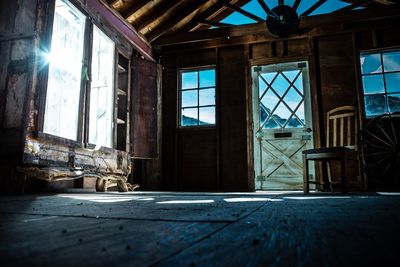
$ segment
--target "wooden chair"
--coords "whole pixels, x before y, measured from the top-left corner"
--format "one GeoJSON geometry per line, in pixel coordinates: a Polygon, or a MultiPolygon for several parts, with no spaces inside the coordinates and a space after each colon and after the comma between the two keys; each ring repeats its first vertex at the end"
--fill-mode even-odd
{"type": "Polygon", "coordinates": [[[346,178],[347,161],[350,159],[358,160],[357,144],[358,132],[356,108],[352,106],[343,106],[331,110],[327,114],[326,121],[327,125],[326,138],[327,147],[311,149],[303,151],[303,184],[304,182],[303,190],[305,194],[309,193],[309,187],[310,183],[317,184],[321,184],[318,182],[309,180],[309,161],[311,160],[329,163],[328,164],[328,178],[330,187],[332,190],[332,185],[330,161],[340,161],[342,192],[347,193],[346,184],[346,178]]]}

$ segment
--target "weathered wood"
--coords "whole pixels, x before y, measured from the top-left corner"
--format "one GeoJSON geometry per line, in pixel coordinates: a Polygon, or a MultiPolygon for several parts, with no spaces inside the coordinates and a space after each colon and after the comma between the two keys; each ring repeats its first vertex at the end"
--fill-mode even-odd
{"type": "Polygon", "coordinates": [[[157,98],[157,67],[156,63],[151,62],[136,58],[132,61],[132,76],[133,74],[132,85],[132,134],[131,138],[132,142],[132,156],[138,158],[154,158],[158,157],[157,132],[157,98]]]}

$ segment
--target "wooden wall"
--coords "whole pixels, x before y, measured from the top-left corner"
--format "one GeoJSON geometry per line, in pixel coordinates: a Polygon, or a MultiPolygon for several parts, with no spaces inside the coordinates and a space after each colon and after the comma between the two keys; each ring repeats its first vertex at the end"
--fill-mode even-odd
{"type": "MultiPolygon", "coordinates": [[[[346,105],[354,105],[360,108],[362,120],[363,107],[360,95],[360,84],[358,70],[358,56],[360,51],[381,48],[400,47],[400,28],[391,25],[399,25],[400,17],[381,15],[378,20],[372,15],[357,14],[353,23],[351,15],[347,15],[346,23],[340,24],[340,15],[333,17],[332,21],[323,17],[317,19],[322,21],[327,25],[316,25],[309,33],[282,40],[255,34],[250,34],[237,37],[208,39],[204,33],[192,35],[194,40],[189,41],[190,35],[179,35],[175,36],[183,43],[173,43],[163,46],[162,64],[164,68],[163,77],[163,133],[163,179],[165,188],[171,189],[201,191],[205,190],[226,191],[254,191],[251,119],[251,79],[250,66],[300,60],[308,60],[310,64],[310,73],[315,146],[325,145],[325,113],[335,107],[346,105]],[[216,63],[218,84],[217,93],[217,123],[215,128],[205,130],[201,129],[177,129],[177,81],[179,68],[207,65],[216,63]]],[[[350,185],[352,189],[364,189],[363,171],[359,172],[359,166],[355,163],[348,168],[351,173],[350,185]]],[[[318,167],[317,176],[320,180],[322,170],[318,167]]],[[[337,169],[334,165],[334,178],[337,169]]],[[[173,41],[173,36],[167,39],[173,41]]]]}

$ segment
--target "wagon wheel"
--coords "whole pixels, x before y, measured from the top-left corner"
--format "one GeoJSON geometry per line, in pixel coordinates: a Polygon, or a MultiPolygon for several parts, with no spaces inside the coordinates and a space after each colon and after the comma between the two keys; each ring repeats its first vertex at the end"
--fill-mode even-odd
{"type": "Polygon", "coordinates": [[[369,179],[369,186],[376,189],[395,190],[400,188],[400,112],[396,112],[391,114],[384,114],[376,117],[366,123],[362,130],[361,140],[363,148],[363,154],[365,165],[365,171],[369,179]]]}

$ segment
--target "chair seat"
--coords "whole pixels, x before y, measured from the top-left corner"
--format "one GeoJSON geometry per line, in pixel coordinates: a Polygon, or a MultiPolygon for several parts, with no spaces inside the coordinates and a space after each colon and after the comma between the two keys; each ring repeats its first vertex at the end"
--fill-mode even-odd
{"type": "Polygon", "coordinates": [[[356,151],[353,149],[348,148],[348,147],[341,146],[339,147],[325,147],[310,149],[302,151],[303,154],[307,154],[322,153],[341,153],[345,152],[352,153],[356,151]]]}

